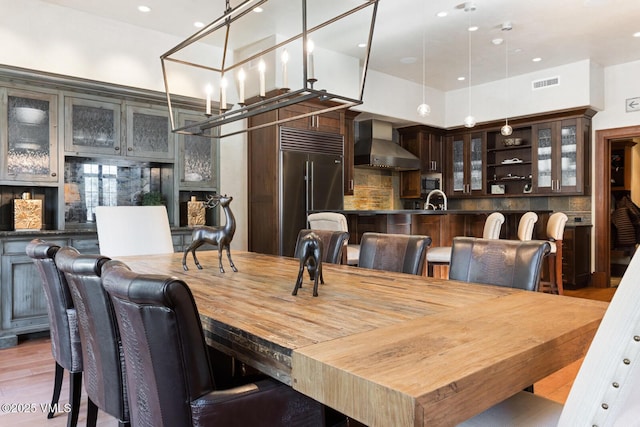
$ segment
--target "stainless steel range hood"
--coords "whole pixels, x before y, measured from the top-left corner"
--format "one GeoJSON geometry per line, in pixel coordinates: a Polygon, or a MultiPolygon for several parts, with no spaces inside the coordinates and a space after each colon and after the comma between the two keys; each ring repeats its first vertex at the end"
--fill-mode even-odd
{"type": "Polygon", "coordinates": [[[361,167],[395,170],[415,170],[420,169],[420,159],[408,151],[403,148],[392,140],[392,124],[377,120],[367,120],[358,122],[356,137],[356,141],[354,149],[354,166],[361,167]]]}

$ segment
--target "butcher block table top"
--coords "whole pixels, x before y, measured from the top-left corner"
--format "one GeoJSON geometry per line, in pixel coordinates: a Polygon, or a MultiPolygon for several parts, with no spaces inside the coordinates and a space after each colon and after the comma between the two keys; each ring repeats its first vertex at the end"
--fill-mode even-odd
{"type": "Polygon", "coordinates": [[[198,271],[190,256],[187,261],[188,271],[183,271],[180,253],[119,258],[137,272],[177,276],[186,281],[195,296],[208,344],[289,385],[295,389],[369,426],[425,426],[454,425],[482,411],[576,360],[585,354],[607,306],[604,302],[338,265],[323,264],[325,284],[319,286],[319,297],[312,297],[312,283],[305,272],[305,283],[296,296],[291,296],[300,266],[297,259],[237,251],[232,251],[233,260],[239,271],[234,273],[223,255],[224,273],[219,273],[217,251],[196,252],[203,269],[198,271]]]}

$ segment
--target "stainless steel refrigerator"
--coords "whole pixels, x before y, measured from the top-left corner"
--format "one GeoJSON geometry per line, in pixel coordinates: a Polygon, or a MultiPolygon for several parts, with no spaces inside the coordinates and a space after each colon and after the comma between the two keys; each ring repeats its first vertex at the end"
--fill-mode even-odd
{"type": "Polygon", "coordinates": [[[298,233],[300,229],[307,228],[307,216],[310,212],[327,210],[334,211],[343,209],[343,137],[340,135],[289,128],[282,126],[280,130],[280,192],[280,229],[282,233],[280,244],[280,255],[293,256],[298,233]]]}

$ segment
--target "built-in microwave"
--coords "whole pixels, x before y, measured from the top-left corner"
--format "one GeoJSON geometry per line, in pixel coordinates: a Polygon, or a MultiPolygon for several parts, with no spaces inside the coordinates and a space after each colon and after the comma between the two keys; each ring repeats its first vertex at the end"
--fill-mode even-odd
{"type": "Polygon", "coordinates": [[[422,193],[427,193],[435,189],[440,189],[440,179],[438,178],[430,177],[426,176],[422,176],[421,179],[421,185],[422,193]]]}

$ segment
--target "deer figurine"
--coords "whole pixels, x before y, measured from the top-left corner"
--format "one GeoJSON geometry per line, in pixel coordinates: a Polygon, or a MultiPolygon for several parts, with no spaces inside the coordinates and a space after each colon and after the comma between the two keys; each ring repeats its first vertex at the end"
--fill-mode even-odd
{"type": "Polygon", "coordinates": [[[231,267],[234,272],[238,271],[232,260],[230,252],[230,244],[233,238],[235,232],[236,226],[235,218],[229,206],[230,202],[234,199],[230,196],[224,195],[217,195],[213,196],[208,196],[204,207],[213,208],[219,204],[223,209],[226,219],[226,224],[222,227],[197,226],[192,233],[192,243],[184,252],[182,260],[183,269],[187,272],[186,258],[188,253],[192,252],[194,262],[198,269],[202,269],[195,252],[197,248],[206,243],[218,246],[219,269],[221,273],[225,273],[222,263],[222,251],[226,249],[227,256],[231,267]]]}
{"type": "Polygon", "coordinates": [[[301,238],[301,246],[299,252],[300,265],[297,280],[292,295],[297,295],[298,289],[302,287],[303,278],[305,266],[307,267],[309,273],[310,279],[314,281],[313,294],[314,298],[318,296],[318,279],[323,285],[324,283],[322,272],[322,258],[323,246],[322,241],[317,234],[312,232],[301,238]]]}

